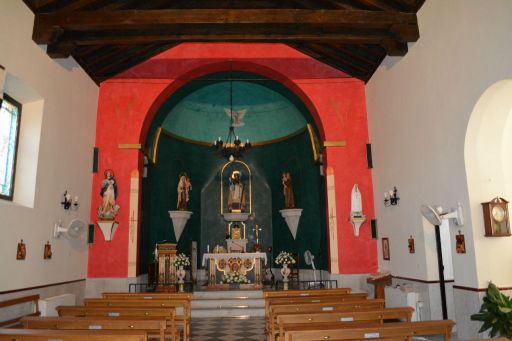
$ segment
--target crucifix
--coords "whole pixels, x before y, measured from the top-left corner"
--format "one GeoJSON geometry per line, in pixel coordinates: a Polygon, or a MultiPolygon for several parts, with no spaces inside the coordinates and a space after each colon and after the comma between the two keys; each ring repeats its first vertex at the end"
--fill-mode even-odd
{"type": "Polygon", "coordinates": [[[251,230],[255,231],[256,240],[256,244],[259,244],[259,232],[263,230],[258,226],[260,225],[257,225],[251,230]]]}

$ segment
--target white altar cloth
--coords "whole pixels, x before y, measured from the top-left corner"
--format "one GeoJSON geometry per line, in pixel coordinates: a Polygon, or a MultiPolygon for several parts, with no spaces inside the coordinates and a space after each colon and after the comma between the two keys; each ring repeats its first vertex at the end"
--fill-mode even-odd
{"type": "Polygon", "coordinates": [[[205,253],[203,254],[202,265],[206,267],[207,260],[213,259],[217,261],[221,259],[239,258],[243,261],[247,259],[253,260],[258,258],[264,260],[264,263],[266,266],[267,262],[267,257],[266,253],[258,252],[254,252],[252,253],[205,253]]]}

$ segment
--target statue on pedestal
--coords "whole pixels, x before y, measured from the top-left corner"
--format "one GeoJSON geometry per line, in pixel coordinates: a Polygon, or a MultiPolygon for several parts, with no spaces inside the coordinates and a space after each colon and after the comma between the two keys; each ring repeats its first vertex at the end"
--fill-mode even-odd
{"type": "Polygon", "coordinates": [[[189,177],[186,172],[182,173],[181,173],[178,184],[177,189],[178,196],[177,201],[177,209],[181,211],[187,211],[189,199],[189,192],[192,188],[192,185],[189,177]]]}
{"type": "Polygon", "coordinates": [[[104,180],[102,181],[100,193],[103,199],[101,204],[98,209],[98,215],[100,219],[114,219],[119,209],[119,205],[116,204],[116,200],[118,192],[116,183],[113,171],[111,169],[107,169],[104,173],[104,180]]]}
{"type": "Polygon", "coordinates": [[[282,174],[283,193],[284,195],[284,208],[286,209],[290,209],[295,208],[295,204],[294,200],[293,189],[292,179],[290,173],[286,172],[282,174]]]}
{"type": "Polygon", "coordinates": [[[241,179],[242,175],[240,171],[234,170],[229,178],[229,187],[228,204],[228,208],[229,212],[233,212],[240,213],[245,211],[245,189],[241,179]]]}

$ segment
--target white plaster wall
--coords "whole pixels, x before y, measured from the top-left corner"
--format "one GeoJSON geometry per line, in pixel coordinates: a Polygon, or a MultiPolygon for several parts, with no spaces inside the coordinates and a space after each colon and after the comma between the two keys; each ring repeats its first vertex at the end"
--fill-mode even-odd
{"type": "Polygon", "coordinates": [[[87,265],[87,247],[84,240],[69,242],[65,237],[55,241],[52,236],[53,224],[60,219],[66,224],[76,217],[88,222],[90,209],[92,160],[98,92],[97,86],[71,58],[64,60],[52,60],[46,54],[43,47],[36,45],[31,39],[34,16],[21,0],[2,0],[0,6],[2,17],[0,24],[0,62],[7,70],[7,83],[11,76],[21,81],[25,87],[11,87],[12,95],[27,103],[35,100],[32,93],[24,93],[23,88],[32,89],[39,101],[31,106],[42,108],[41,134],[38,151],[31,150],[37,156],[36,169],[30,170],[36,172],[35,183],[36,188],[32,207],[25,206],[0,200],[0,260],[0,292],[85,278],[87,265]],[[75,212],[65,212],[60,205],[62,193],[66,190],[80,197],[80,209],[75,212]],[[23,261],[16,260],[16,247],[21,238],[27,246],[27,258],[23,261]],[[51,260],[43,260],[43,248],[47,240],[52,244],[53,256],[51,260]]]}
{"type": "MultiPolygon", "coordinates": [[[[403,57],[387,57],[367,85],[367,106],[374,164],[373,177],[375,193],[383,193],[396,185],[400,193],[401,201],[398,207],[384,208],[380,196],[376,194],[376,212],[380,236],[390,238],[391,261],[383,261],[379,251],[380,267],[389,269],[394,275],[430,280],[438,280],[435,246],[432,228],[420,215],[419,208],[422,204],[437,204],[447,209],[455,208],[457,202],[461,202],[465,210],[465,226],[460,230],[465,234],[467,254],[457,254],[452,247],[455,285],[479,287],[487,280],[480,275],[491,260],[488,247],[475,246],[475,235],[483,235],[483,228],[475,221],[473,212],[482,209],[470,203],[464,160],[464,144],[468,122],[473,108],[481,95],[492,83],[512,77],[512,46],[509,42],[512,29],[512,2],[507,0],[428,0],[417,14],[421,36],[418,42],[409,45],[409,53],[403,57]],[[416,241],[416,254],[410,255],[407,250],[407,238],[412,234],[416,241]]],[[[476,311],[455,311],[458,323],[466,324],[470,314],[476,311]]],[[[459,329],[459,337],[472,337],[474,328],[459,329]]],[[[459,227],[451,226],[451,243],[455,246],[455,235],[459,227]]],[[[499,284],[511,286],[512,274],[499,284]]],[[[496,267],[493,273],[486,273],[485,278],[498,276],[496,267]]],[[[500,257],[500,262],[508,262],[512,257],[500,257]]]]}

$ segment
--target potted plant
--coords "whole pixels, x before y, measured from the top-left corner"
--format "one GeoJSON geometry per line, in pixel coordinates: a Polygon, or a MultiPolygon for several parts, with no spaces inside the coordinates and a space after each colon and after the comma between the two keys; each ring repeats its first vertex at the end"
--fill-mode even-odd
{"type": "Polygon", "coordinates": [[[179,291],[182,292],[184,291],[184,279],[186,275],[186,271],[184,269],[185,267],[190,266],[190,258],[186,255],[182,253],[181,253],[179,254],[178,254],[175,261],[175,266],[179,267],[176,273],[178,277],[179,291]]]}
{"type": "Polygon", "coordinates": [[[283,286],[284,290],[288,290],[288,277],[291,271],[288,266],[288,265],[293,264],[297,263],[296,262],[291,253],[285,251],[281,251],[277,257],[276,256],[275,263],[278,265],[282,265],[281,273],[283,277],[283,286]]]}
{"type": "Polygon", "coordinates": [[[481,307],[479,313],[471,315],[471,320],[484,322],[479,331],[480,332],[484,332],[490,329],[490,336],[494,337],[498,335],[503,337],[512,338],[512,302],[511,298],[501,293],[494,283],[490,282],[487,289],[486,295],[483,299],[483,302],[481,307]]]}

